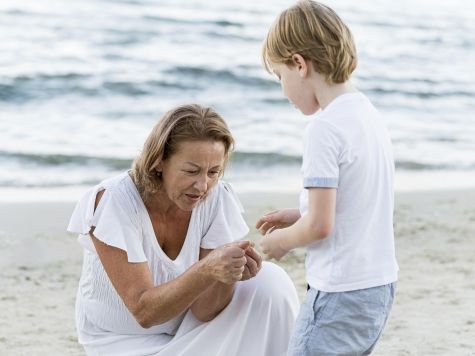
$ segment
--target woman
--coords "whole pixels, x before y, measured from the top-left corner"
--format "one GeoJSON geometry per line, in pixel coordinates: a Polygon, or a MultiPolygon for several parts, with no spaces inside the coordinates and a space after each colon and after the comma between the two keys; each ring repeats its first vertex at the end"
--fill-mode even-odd
{"type": "Polygon", "coordinates": [[[268,355],[284,355],[299,305],[294,286],[283,270],[271,263],[261,263],[261,258],[249,241],[235,241],[247,234],[248,229],[241,215],[240,203],[228,184],[219,180],[227,163],[234,142],[225,122],[214,110],[196,105],[184,105],[167,112],[154,128],[146,141],[142,152],[134,162],[132,170],[98,184],[82,198],[72,215],[68,230],[79,233],[79,241],[84,248],[84,262],[76,303],[76,321],[79,341],[89,355],[158,355],[162,356],[193,355],[268,355]]]}

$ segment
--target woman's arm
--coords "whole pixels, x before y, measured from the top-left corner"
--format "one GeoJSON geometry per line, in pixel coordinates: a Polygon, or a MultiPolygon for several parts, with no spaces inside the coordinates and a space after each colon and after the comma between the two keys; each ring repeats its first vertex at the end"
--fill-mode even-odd
{"type": "Polygon", "coordinates": [[[244,250],[236,246],[217,249],[205,259],[201,260],[196,263],[184,273],[172,281],[157,286],[153,285],[151,273],[146,263],[128,263],[125,251],[105,244],[96,238],[91,231],[91,237],[100,259],[108,276],[120,297],[141,326],[145,328],[166,322],[180,314],[190,307],[197,298],[212,285],[218,283],[229,288],[242,276],[242,267],[246,260],[244,256],[244,250]]]}
{"type": "Polygon", "coordinates": [[[213,282],[191,306],[191,310],[197,319],[203,322],[211,321],[213,319],[228,305],[232,298],[234,290],[234,284],[230,285],[219,282],[213,282]]]}
{"type": "MultiPolygon", "coordinates": [[[[213,319],[228,305],[232,298],[235,284],[231,285],[220,282],[215,282],[194,302],[191,308],[194,315],[201,321],[209,321],[213,319]]],[[[242,281],[255,277],[261,268],[262,264],[262,259],[258,252],[254,249],[253,244],[248,241],[240,241],[237,244],[246,251],[246,258],[247,262],[244,268],[241,280],[242,281]]],[[[204,258],[213,250],[205,249],[201,249],[200,254],[200,259],[204,258]]]]}
{"type": "MultiPolygon", "coordinates": [[[[142,327],[146,328],[166,322],[179,315],[190,307],[197,298],[212,285],[217,282],[231,286],[242,277],[242,271],[246,262],[245,251],[235,244],[223,246],[212,251],[204,258],[197,262],[181,275],[173,280],[158,286],[154,286],[152,276],[147,263],[129,263],[126,252],[118,248],[106,244],[94,237],[94,227],[91,227],[90,235],[100,260],[111,282],[126,306],[142,327]]],[[[96,198],[96,207],[102,195],[102,191],[96,198]]]]}
{"type": "MultiPolygon", "coordinates": [[[[201,321],[205,322],[213,319],[228,305],[232,298],[234,289],[234,284],[227,284],[219,281],[215,281],[196,300],[191,307],[193,314],[201,321]]],[[[242,278],[249,279],[256,275],[261,264],[261,260],[255,261],[256,257],[252,253],[249,257],[246,253],[247,265],[242,267],[241,272],[242,278]],[[248,262],[252,259],[252,264],[248,262]]],[[[241,241],[234,244],[245,250],[249,248],[252,248],[249,241],[241,241]]],[[[205,258],[214,250],[207,249],[200,249],[200,260],[205,258]]]]}

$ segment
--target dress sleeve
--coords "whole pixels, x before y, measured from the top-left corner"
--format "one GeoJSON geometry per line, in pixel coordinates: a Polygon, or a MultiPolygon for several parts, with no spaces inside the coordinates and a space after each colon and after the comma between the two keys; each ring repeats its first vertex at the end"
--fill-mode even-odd
{"type": "Polygon", "coordinates": [[[304,141],[304,150],[302,166],[303,182],[304,188],[338,188],[339,180],[339,159],[341,148],[340,140],[334,128],[326,122],[316,121],[307,129],[304,141]]]}
{"type": "Polygon", "coordinates": [[[211,197],[210,207],[207,211],[209,215],[208,222],[208,226],[201,240],[201,248],[208,249],[214,249],[224,244],[238,240],[245,236],[250,231],[242,215],[244,211],[242,206],[236,194],[229,183],[220,181],[214,193],[211,197]]]}
{"type": "Polygon", "coordinates": [[[95,211],[94,210],[95,201],[97,193],[105,189],[100,186],[96,186],[86,194],[78,203],[71,217],[67,230],[79,234],[78,240],[83,247],[91,252],[96,253],[95,249],[89,234],[92,227],[95,227],[94,232],[95,237],[106,244],[124,250],[127,254],[128,258],[128,262],[135,263],[144,262],[147,260],[144,253],[142,241],[142,235],[138,216],[132,207],[131,202],[128,202],[121,193],[112,188],[107,188],[104,193],[95,211]]]}

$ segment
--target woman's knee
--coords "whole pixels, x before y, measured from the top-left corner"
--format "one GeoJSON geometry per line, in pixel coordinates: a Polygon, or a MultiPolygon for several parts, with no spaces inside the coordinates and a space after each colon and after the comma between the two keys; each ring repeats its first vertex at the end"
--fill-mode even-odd
{"type": "Polygon", "coordinates": [[[263,262],[262,268],[256,276],[250,280],[243,283],[243,287],[256,298],[262,299],[264,301],[268,302],[271,300],[275,302],[284,299],[294,299],[298,303],[295,287],[289,276],[287,274],[280,266],[270,262],[263,262]]]}

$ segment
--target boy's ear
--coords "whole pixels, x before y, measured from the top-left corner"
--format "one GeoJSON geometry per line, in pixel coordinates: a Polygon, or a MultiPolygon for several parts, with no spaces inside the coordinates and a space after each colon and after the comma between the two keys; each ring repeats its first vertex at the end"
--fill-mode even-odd
{"type": "Polygon", "coordinates": [[[292,59],[298,71],[301,78],[303,78],[307,76],[309,70],[307,61],[299,54],[294,54],[293,56],[292,54],[292,59]]]}

